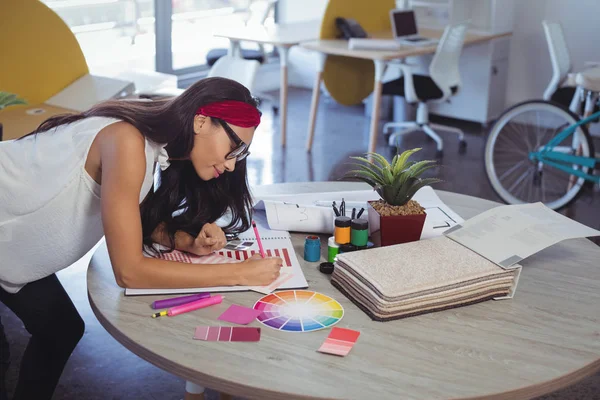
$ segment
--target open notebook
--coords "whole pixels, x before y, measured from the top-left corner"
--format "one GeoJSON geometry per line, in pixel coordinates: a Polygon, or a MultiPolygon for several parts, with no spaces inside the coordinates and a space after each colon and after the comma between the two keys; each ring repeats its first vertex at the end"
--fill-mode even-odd
{"type": "MultiPolygon", "coordinates": [[[[137,289],[125,288],[125,295],[157,295],[194,293],[206,291],[211,292],[220,292],[253,290],[262,293],[269,293],[276,289],[284,289],[307,288],[308,284],[296,255],[289,232],[285,231],[276,231],[268,229],[265,220],[264,213],[255,213],[255,218],[264,249],[268,256],[277,256],[283,258],[283,265],[280,278],[271,284],[263,287],[237,286],[204,287],[200,288],[162,289],[137,289]]],[[[197,256],[178,251],[162,254],[161,258],[174,261],[197,264],[216,264],[243,261],[259,251],[253,230],[251,229],[239,235],[239,240],[252,243],[250,247],[244,250],[230,250],[224,249],[207,256],[197,256]]]]}

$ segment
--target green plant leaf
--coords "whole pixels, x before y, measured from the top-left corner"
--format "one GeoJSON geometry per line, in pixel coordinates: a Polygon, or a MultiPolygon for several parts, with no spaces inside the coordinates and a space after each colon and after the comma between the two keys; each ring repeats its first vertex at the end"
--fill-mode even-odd
{"type": "Polygon", "coordinates": [[[380,181],[378,177],[370,171],[360,170],[353,170],[344,175],[348,178],[354,178],[362,180],[371,186],[374,187],[378,185],[384,184],[384,182],[380,181]]]}
{"type": "Polygon", "coordinates": [[[395,172],[395,167],[397,164],[399,157],[399,156],[397,153],[393,158],[391,165],[392,167],[392,171],[395,172]]]}
{"type": "Polygon", "coordinates": [[[354,165],[356,165],[362,167],[367,167],[367,166],[377,174],[381,176],[383,176],[383,169],[379,166],[374,163],[363,157],[354,156],[349,158],[359,161],[359,163],[354,163],[354,165]],[[360,162],[364,163],[365,164],[361,164],[360,162]]]}
{"type": "Polygon", "coordinates": [[[26,100],[22,98],[19,98],[16,94],[0,91],[0,109],[13,105],[23,104],[27,104],[26,100]]]}
{"type": "Polygon", "coordinates": [[[358,168],[368,170],[372,172],[376,175],[380,177],[381,181],[383,181],[383,169],[377,165],[376,165],[365,158],[361,157],[349,157],[360,162],[352,163],[350,163],[354,166],[358,168]]]}
{"type": "Polygon", "coordinates": [[[384,180],[386,184],[391,185],[394,183],[394,178],[391,171],[391,165],[390,167],[386,167],[383,169],[384,175],[384,180]]]}
{"type": "Polygon", "coordinates": [[[397,163],[394,168],[394,174],[398,174],[402,170],[406,169],[405,165],[409,157],[416,152],[420,151],[422,149],[420,148],[414,148],[416,149],[407,150],[402,153],[399,157],[397,163]]]}
{"type": "Polygon", "coordinates": [[[421,188],[425,186],[440,182],[441,182],[441,180],[436,178],[427,178],[423,179],[419,179],[410,189],[407,193],[409,197],[409,199],[413,197],[416,192],[421,188]]]}
{"type": "Polygon", "coordinates": [[[388,168],[391,166],[390,165],[387,159],[378,153],[370,152],[365,154],[372,156],[374,160],[376,160],[380,165],[382,169],[388,168]]]}
{"type": "Polygon", "coordinates": [[[435,161],[429,160],[424,160],[418,162],[414,164],[409,168],[409,172],[412,177],[419,177],[422,173],[431,168],[437,167],[436,166],[435,161]]]}

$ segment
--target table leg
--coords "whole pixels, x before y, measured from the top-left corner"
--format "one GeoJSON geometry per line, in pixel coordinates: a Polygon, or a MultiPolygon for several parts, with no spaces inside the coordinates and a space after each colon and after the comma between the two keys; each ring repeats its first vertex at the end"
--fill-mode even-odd
{"type": "Polygon", "coordinates": [[[289,47],[279,46],[277,48],[279,53],[280,61],[281,74],[280,85],[280,121],[281,141],[281,145],[284,146],[286,145],[287,111],[288,99],[287,100],[288,88],[288,67],[289,47]]]}
{"type": "Polygon", "coordinates": [[[313,89],[311,104],[307,142],[306,146],[307,152],[311,151],[313,141],[317,115],[318,107],[320,98],[321,88],[321,83],[323,79],[323,72],[326,59],[327,55],[323,53],[319,53],[319,56],[317,68],[317,73],[313,89]]]}
{"type": "Polygon", "coordinates": [[[236,57],[241,57],[240,45],[239,41],[237,41],[230,39],[228,53],[229,56],[236,57]]]}
{"type": "MultiPolygon", "coordinates": [[[[374,60],[375,68],[375,75],[373,95],[373,104],[372,108],[371,121],[368,152],[375,152],[376,148],[377,139],[381,104],[382,80],[387,66],[387,62],[382,60],[374,60]]],[[[371,160],[370,155],[368,160],[371,160]]]]}
{"type": "Polygon", "coordinates": [[[204,387],[201,386],[189,381],[186,381],[185,390],[184,400],[204,400],[204,387]]]}

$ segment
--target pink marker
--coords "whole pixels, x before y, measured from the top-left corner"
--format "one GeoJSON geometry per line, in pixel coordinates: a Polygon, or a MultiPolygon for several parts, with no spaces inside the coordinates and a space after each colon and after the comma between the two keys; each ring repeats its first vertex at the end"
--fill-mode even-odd
{"type": "Polygon", "coordinates": [[[255,222],[253,221],[252,220],[252,224],[256,238],[262,258],[265,258],[266,255],[265,254],[261,239],[260,238],[258,230],[255,222]]]}
{"type": "Polygon", "coordinates": [[[188,303],[170,308],[167,313],[168,316],[175,316],[184,313],[207,307],[213,305],[221,303],[224,298],[220,295],[217,295],[188,303]]]}

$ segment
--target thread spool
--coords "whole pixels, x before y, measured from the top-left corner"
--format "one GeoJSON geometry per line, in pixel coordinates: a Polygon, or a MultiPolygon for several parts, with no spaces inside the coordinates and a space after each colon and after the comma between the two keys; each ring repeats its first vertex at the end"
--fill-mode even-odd
{"type": "Polygon", "coordinates": [[[360,218],[359,219],[355,219],[351,221],[351,243],[358,247],[366,246],[368,242],[368,221],[364,219],[360,218]]]}
{"type": "Polygon", "coordinates": [[[334,232],[335,242],[341,245],[350,243],[351,239],[351,219],[345,216],[335,217],[335,228],[334,232]]]}
{"type": "Polygon", "coordinates": [[[329,263],[333,263],[339,251],[339,246],[335,241],[335,237],[331,236],[328,240],[328,261],[329,263]]]}
{"type": "Polygon", "coordinates": [[[320,246],[320,238],[317,236],[307,236],[305,240],[304,251],[304,259],[309,262],[315,262],[320,260],[320,255],[321,251],[320,246]]]}

